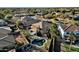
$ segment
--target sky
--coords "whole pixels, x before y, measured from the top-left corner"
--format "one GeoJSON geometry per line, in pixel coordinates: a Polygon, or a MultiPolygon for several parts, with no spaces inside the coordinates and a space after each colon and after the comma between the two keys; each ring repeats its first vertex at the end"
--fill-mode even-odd
{"type": "Polygon", "coordinates": [[[79,7],[79,1],[77,0],[0,0],[0,7],[79,7]]]}

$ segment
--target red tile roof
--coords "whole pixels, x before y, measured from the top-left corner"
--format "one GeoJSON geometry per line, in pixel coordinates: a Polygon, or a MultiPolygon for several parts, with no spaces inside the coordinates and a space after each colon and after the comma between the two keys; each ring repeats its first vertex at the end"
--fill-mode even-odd
{"type": "Polygon", "coordinates": [[[67,32],[79,32],[79,25],[70,25],[66,26],[64,30],[67,32]]]}

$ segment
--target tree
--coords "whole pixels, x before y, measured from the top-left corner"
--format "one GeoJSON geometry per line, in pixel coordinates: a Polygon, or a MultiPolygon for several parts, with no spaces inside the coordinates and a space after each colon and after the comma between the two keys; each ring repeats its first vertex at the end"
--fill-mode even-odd
{"type": "Polygon", "coordinates": [[[4,9],[2,12],[4,15],[11,14],[12,13],[12,9],[4,9]]]}
{"type": "Polygon", "coordinates": [[[6,21],[7,20],[11,20],[12,19],[12,15],[9,14],[5,16],[6,21]]]}
{"type": "Polygon", "coordinates": [[[61,43],[57,44],[58,40],[59,38],[60,40],[60,35],[58,30],[57,25],[56,23],[52,23],[52,25],[50,29],[51,38],[51,42],[49,48],[49,52],[56,51],[54,52],[59,52],[60,48],[59,44],[61,43]],[[58,47],[59,48],[56,47],[57,45],[58,47]],[[57,51],[57,49],[58,49],[58,50],[57,51]]]}
{"type": "Polygon", "coordinates": [[[69,51],[71,51],[71,49],[73,41],[77,40],[76,39],[76,37],[74,33],[73,32],[71,33],[70,34],[67,39],[71,41],[70,42],[69,51]]]}
{"type": "Polygon", "coordinates": [[[5,15],[1,13],[0,14],[0,19],[4,19],[5,15]]]}
{"type": "Polygon", "coordinates": [[[11,9],[7,8],[9,9],[5,8],[7,9],[3,8],[1,9],[0,10],[0,19],[4,19],[6,15],[11,14],[13,9],[11,9]]]}
{"type": "Polygon", "coordinates": [[[52,14],[48,14],[44,16],[46,19],[52,19],[53,18],[52,14]]]}

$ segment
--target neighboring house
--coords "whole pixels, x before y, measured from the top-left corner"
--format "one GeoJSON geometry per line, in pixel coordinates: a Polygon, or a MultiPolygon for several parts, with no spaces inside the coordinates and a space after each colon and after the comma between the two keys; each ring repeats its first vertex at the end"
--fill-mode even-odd
{"type": "Polygon", "coordinates": [[[30,32],[33,32],[30,34],[35,34],[36,32],[36,28],[31,28],[35,26],[32,25],[40,22],[40,20],[32,18],[32,16],[26,16],[22,21],[23,25],[30,31],[30,30],[34,30],[30,32]]]}
{"type": "Polygon", "coordinates": [[[3,21],[5,20],[0,19],[0,26],[6,26],[7,24],[7,22],[3,21]]]}
{"type": "Polygon", "coordinates": [[[47,20],[43,20],[42,22],[42,26],[43,34],[46,34],[50,28],[51,27],[52,21],[47,20]]]}
{"type": "Polygon", "coordinates": [[[27,15],[25,14],[21,13],[23,14],[16,14],[13,16],[18,17],[23,17],[27,15]]]}
{"type": "Polygon", "coordinates": [[[44,14],[42,13],[38,13],[35,15],[37,19],[42,20],[44,18],[44,14]]]}
{"type": "Polygon", "coordinates": [[[24,20],[22,19],[28,15],[25,14],[14,14],[13,18],[11,19],[16,20],[24,20]]]}
{"type": "Polygon", "coordinates": [[[66,36],[70,36],[69,35],[72,31],[78,38],[79,36],[79,25],[76,25],[72,26],[74,25],[67,23],[69,24],[63,25],[65,24],[58,24],[58,28],[61,34],[62,38],[65,38],[66,36]]]}
{"type": "Polygon", "coordinates": [[[30,33],[31,31],[31,33],[35,33],[40,29],[42,29],[42,22],[37,22],[39,23],[35,23],[31,25],[30,33]]]}
{"type": "Polygon", "coordinates": [[[36,17],[37,16],[32,15],[22,14],[14,14],[13,19],[12,17],[13,20],[11,21],[16,22],[16,20],[21,20],[23,24],[24,22],[25,26],[27,23],[27,26],[31,24],[35,23],[39,21],[36,17]],[[26,24],[25,25],[25,23],[26,23],[26,24]]]}
{"type": "Polygon", "coordinates": [[[46,19],[40,20],[36,18],[35,17],[37,16],[32,16],[29,15],[25,16],[22,20],[23,25],[31,32],[33,33],[31,33],[32,35],[36,33],[38,28],[40,28],[42,32],[42,33],[46,33],[48,29],[49,29],[51,25],[51,21],[48,21],[51,19],[46,19]]]}
{"type": "Polygon", "coordinates": [[[37,31],[39,28],[42,34],[46,34],[50,27],[52,23],[51,21],[44,20],[42,21],[41,21],[37,23],[32,24],[31,29],[29,29],[33,32],[37,32],[37,31]]]}
{"type": "Polygon", "coordinates": [[[30,27],[31,27],[32,24],[37,23],[41,20],[31,18],[31,17],[26,16],[23,20],[22,22],[25,26],[30,27]]]}

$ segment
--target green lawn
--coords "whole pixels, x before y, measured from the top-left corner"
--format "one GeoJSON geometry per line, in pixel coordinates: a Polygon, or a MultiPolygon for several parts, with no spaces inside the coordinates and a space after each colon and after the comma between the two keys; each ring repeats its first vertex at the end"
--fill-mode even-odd
{"type": "Polygon", "coordinates": [[[79,48],[73,47],[72,45],[71,50],[72,51],[69,51],[69,45],[68,44],[64,44],[64,47],[68,53],[69,52],[79,52],[79,48]]]}

